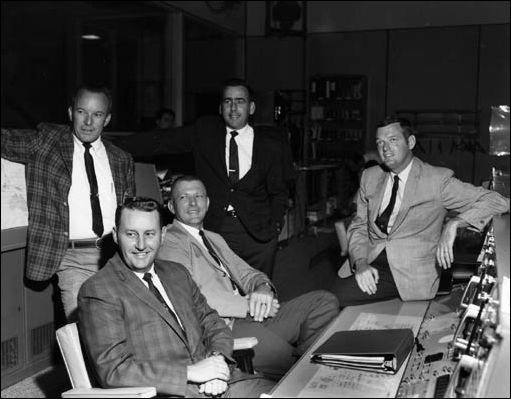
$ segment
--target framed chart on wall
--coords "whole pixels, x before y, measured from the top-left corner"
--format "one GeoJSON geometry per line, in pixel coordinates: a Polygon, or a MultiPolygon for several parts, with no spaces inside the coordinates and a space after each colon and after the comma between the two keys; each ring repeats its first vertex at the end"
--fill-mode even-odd
{"type": "Polygon", "coordinates": [[[266,1],[266,36],[301,36],[306,34],[306,1],[266,1]]]}

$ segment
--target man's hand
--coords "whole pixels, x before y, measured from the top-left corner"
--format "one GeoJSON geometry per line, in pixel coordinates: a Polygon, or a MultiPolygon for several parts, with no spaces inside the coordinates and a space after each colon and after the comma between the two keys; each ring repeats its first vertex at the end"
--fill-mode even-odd
{"type": "Polygon", "coordinates": [[[227,382],[222,380],[216,379],[205,382],[206,383],[200,384],[199,388],[199,392],[205,394],[209,396],[216,396],[221,394],[225,392],[227,388],[227,382]]]}
{"type": "Polygon", "coordinates": [[[250,315],[257,321],[261,322],[270,315],[274,309],[273,302],[273,292],[265,290],[258,290],[249,294],[247,297],[250,315]]]}
{"type": "Polygon", "coordinates": [[[459,224],[455,218],[445,225],[438,243],[436,251],[436,258],[440,266],[444,269],[450,268],[452,263],[454,259],[453,247],[456,236],[457,230],[459,224]]]}
{"type": "Polygon", "coordinates": [[[212,356],[202,360],[194,364],[187,366],[187,380],[196,383],[203,383],[217,379],[225,381],[229,381],[230,373],[229,368],[223,356],[212,356]]]}
{"type": "Polygon", "coordinates": [[[274,317],[277,313],[280,307],[280,304],[277,299],[274,298],[272,302],[271,310],[270,311],[268,317],[274,317]]]}
{"type": "Polygon", "coordinates": [[[379,278],[379,274],[377,269],[371,266],[366,262],[357,262],[356,267],[355,274],[355,278],[360,289],[364,292],[370,295],[375,294],[377,290],[377,286],[379,278]]]}

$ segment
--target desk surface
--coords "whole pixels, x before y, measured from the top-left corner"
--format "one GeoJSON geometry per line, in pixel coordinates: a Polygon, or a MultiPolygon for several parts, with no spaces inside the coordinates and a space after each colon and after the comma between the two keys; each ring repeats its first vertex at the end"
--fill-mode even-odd
{"type": "MultiPolygon", "coordinates": [[[[397,298],[393,300],[380,302],[365,305],[346,307],[317,340],[275,387],[270,394],[274,397],[297,397],[308,384],[322,366],[310,362],[310,356],[313,351],[335,332],[341,330],[369,328],[383,328],[402,327],[399,323],[406,321],[417,335],[424,316],[430,301],[423,301],[403,302],[397,298]],[[375,322],[374,314],[378,314],[378,323],[388,324],[385,326],[369,325],[375,322]]],[[[396,390],[389,396],[394,398],[406,366],[406,361],[395,376],[390,376],[392,388],[396,390]]],[[[376,373],[359,372],[363,374],[373,375],[376,373]]],[[[346,397],[352,397],[351,392],[346,397]]]]}

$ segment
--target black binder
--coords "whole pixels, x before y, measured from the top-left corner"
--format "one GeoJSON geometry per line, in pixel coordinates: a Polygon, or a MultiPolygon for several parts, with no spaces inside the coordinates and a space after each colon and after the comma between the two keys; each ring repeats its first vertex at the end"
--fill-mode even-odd
{"type": "Polygon", "coordinates": [[[414,338],[413,331],[408,328],[406,329],[355,330],[341,331],[335,333],[324,342],[321,346],[317,348],[311,356],[311,362],[330,366],[351,368],[394,375],[399,369],[414,345],[414,338]]]}

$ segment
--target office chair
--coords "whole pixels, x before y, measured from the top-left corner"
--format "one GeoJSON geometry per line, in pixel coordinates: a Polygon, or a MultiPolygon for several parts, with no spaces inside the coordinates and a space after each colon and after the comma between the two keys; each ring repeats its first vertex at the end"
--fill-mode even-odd
{"type": "Polygon", "coordinates": [[[88,370],[82,350],[77,325],[77,323],[71,323],[59,328],[56,332],[56,338],[73,388],[61,394],[63,398],[127,398],[132,397],[147,398],[156,396],[156,387],[133,387],[111,388],[103,388],[93,387],[91,381],[93,377],[88,370]]]}
{"type": "MultiPolygon", "coordinates": [[[[71,323],[59,328],[56,332],[56,338],[73,388],[61,394],[63,398],[131,398],[135,397],[142,398],[147,398],[156,396],[156,387],[135,387],[105,388],[93,387],[91,382],[95,380],[92,373],[88,368],[83,353],[78,330],[77,323],[71,323]]],[[[253,352],[253,348],[258,342],[256,337],[246,337],[242,338],[234,339],[234,351],[233,356],[238,363],[239,368],[250,373],[254,373],[252,362],[253,352]]]]}

